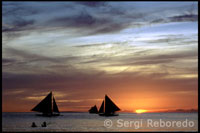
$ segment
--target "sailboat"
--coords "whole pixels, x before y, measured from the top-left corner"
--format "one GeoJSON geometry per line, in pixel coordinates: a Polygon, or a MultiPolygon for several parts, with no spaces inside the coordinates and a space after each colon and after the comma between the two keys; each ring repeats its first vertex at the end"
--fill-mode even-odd
{"type": "Polygon", "coordinates": [[[98,112],[97,106],[95,104],[94,106],[90,108],[89,113],[93,113],[97,114],[98,112]]]}
{"type": "Polygon", "coordinates": [[[99,115],[102,116],[116,116],[119,114],[115,114],[115,112],[120,110],[120,108],[115,105],[113,101],[106,95],[105,96],[105,101],[104,103],[104,99],[99,110],[99,115]],[[105,107],[104,105],[105,102],[105,107]]]}
{"type": "Polygon", "coordinates": [[[50,92],[39,104],[34,107],[31,111],[42,112],[42,114],[38,114],[38,115],[45,116],[59,116],[60,114],[58,107],[55,100],[54,96],[52,96],[52,92],[50,92]],[[53,101],[52,99],[53,97],[53,101]]]}

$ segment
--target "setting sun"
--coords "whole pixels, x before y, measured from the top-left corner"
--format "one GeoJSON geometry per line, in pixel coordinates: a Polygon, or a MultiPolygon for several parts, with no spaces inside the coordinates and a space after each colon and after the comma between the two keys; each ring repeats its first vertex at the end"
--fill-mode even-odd
{"type": "Polygon", "coordinates": [[[134,112],[139,113],[144,113],[148,111],[143,109],[139,109],[134,112]]]}

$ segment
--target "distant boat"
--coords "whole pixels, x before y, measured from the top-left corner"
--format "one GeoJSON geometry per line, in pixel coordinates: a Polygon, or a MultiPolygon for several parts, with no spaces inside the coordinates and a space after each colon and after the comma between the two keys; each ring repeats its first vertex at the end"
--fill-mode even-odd
{"type": "Polygon", "coordinates": [[[55,100],[54,96],[52,96],[52,92],[50,92],[39,104],[34,107],[31,111],[42,112],[42,114],[38,114],[38,115],[43,116],[59,116],[60,114],[58,107],[55,100]],[[53,101],[52,99],[53,97],[53,101]]]}
{"type": "Polygon", "coordinates": [[[102,116],[116,116],[119,114],[115,114],[115,112],[120,110],[120,108],[115,105],[113,101],[106,95],[105,96],[105,107],[104,104],[104,99],[99,110],[99,115],[102,116]]]}
{"type": "Polygon", "coordinates": [[[98,114],[98,110],[96,105],[94,105],[94,106],[90,108],[89,113],[93,113],[98,114]]]}

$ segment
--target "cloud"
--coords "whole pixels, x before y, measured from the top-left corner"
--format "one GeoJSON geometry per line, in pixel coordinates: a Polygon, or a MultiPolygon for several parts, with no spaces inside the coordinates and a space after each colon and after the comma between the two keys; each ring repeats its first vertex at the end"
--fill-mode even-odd
{"type": "Polygon", "coordinates": [[[87,10],[84,10],[79,13],[79,14],[71,16],[64,16],[51,19],[48,23],[51,26],[61,26],[67,28],[73,28],[77,29],[77,33],[81,31],[82,31],[82,33],[94,35],[94,34],[109,33],[117,32],[129,26],[129,23],[122,22],[113,20],[113,18],[112,16],[102,17],[98,17],[94,16],[86,11],[87,10]]]}
{"type": "MultiPolygon", "coordinates": [[[[25,88],[30,89],[35,92],[39,89],[46,90],[50,88],[52,88],[59,91],[61,90],[65,90],[70,92],[74,90],[79,91],[91,90],[93,88],[97,87],[95,91],[99,91],[101,87],[103,87],[113,85],[117,82],[121,82],[119,81],[123,78],[124,84],[132,84],[137,83],[138,85],[141,81],[145,82],[148,80],[144,80],[150,78],[149,81],[156,79],[164,80],[163,77],[165,77],[169,75],[169,73],[164,73],[165,71],[164,70],[160,72],[154,72],[150,74],[145,74],[141,72],[123,72],[116,74],[109,74],[98,71],[95,72],[95,70],[89,70],[94,72],[90,73],[86,73],[83,71],[76,72],[76,71],[72,73],[69,71],[62,72],[62,74],[54,73],[42,73],[38,74],[34,73],[35,74],[17,74],[5,72],[3,72],[3,88],[10,89],[16,89],[25,88]],[[37,88],[37,90],[33,89],[37,88]],[[135,80],[134,82],[132,81],[135,80]]],[[[183,79],[179,78],[181,79],[176,79],[170,80],[174,82],[176,81],[180,83],[183,79]]],[[[167,79],[166,79],[165,78],[166,82],[171,81],[167,79]]],[[[140,62],[141,65],[145,62],[140,62]]],[[[191,80],[193,83],[193,78],[191,80]]],[[[186,82],[184,83],[190,83],[188,82],[190,81],[186,82]]]]}
{"type": "Polygon", "coordinates": [[[70,56],[54,57],[53,56],[51,57],[43,55],[33,53],[25,50],[21,50],[13,48],[4,48],[4,50],[6,54],[3,55],[2,62],[2,66],[4,71],[7,72],[16,73],[14,74],[21,73],[29,73],[27,74],[33,73],[37,74],[38,73],[44,74],[49,73],[53,73],[62,74],[64,70],[65,71],[69,71],[69,73],[77,72],[79,71],[72,63],[77,60],[80,60],[81,57],[70,56]]]}
{"type": "Polygon", "coordinates": [[[36,20],[32,18],[29,17],[31,16],[39,13],[39,11],[31,6],[29,5],[24,6],[23,1],[22,3],[18,2],[19,3],[13,2],[4,2],[3,7],[2,13],[3,15],[3,21],[2,32],[13,32],[29,30],[33,29],[34,25],[36,22],[36,20]]]}
{"type": "MultiPolygon", "coordinates": [[[[161,53],[160,50],[150,49],[143,49],[135,47],[129,48],[130,47],[124,48],[127,46],[123,46],[123,49],[119,47],[117,52],[113,52],[115,53],[114,55],[110,54],[109,54],[106,56],[105,54],[101,55],[101,54],[93,56],[88,57],[87,60],[81,60],[80,64],[82,65],[85,64],[99,64],[102,66],[111,66],[109,67],[118,66],[140,66],[155,65],[172,63],[178,61],[182,59],[194,59],[196,58],[198,53],[192,49],[176,51],[165,53],[161,53]],[[114,56],[118,54],[116,53],[121,53],[123,52],[127,54],[124,55],[114,56]],[[133,52],[127,53],[126,53],[126,50],[130,50],[133,52]]],[[[153,43],[160,43],[165,41],[163,40],[162,40],[159,39],[151,42],[153,43]]],[[[90,49],[92,46],[89,45],[85,45],[81,47],[84,48],[90,49]]],[[[100,47],[104,45],[98,45],[96,46],[100,51],[100,47]]],[[[106,50],[114,51],[114,48],[111,47],[112,48],[106,50]]],[[[112,47],[116,47],[118,46],[114,46],[112,47]]],[[[92,47],[95,47],[95,44],[94,46],[92,47]]]]}
{"type": "Polygon", "coordinates": [[[148,40],[141,41],[147,43],[147,45],[156,45],[169,46],[173,46],[175,47],[183,45],[187,46],[190,45],[196,45],[197,43],[197,38],[195,34],[191,35],[185,35],[181,34],[177,35],[172,35],[168,34],[170,35],[164,35],[158,36],[154,39],[155,38],[151,38],[148,40]]]}
{"type": "Polygon", "coordinates": [[[68,100],[57,100],[57,102],[65,103],[70,102],[68,103],[73,103],[73,102],[77,103],[91,101],[102,101],[102,99],[83,99],[75,100],[72,99],[68,100]]]}
{"type": "Polygon", "coordinates": [[[150,23],[164,23],[179,22],[197,22],[198,20],[198,15],[194,14],[188,14],[190,15],[186,14],[180,14],[182,15],[172,16],[173,17],[160,18],[152,20],[150,23]]]}
{"type": "Polygon", "coordinates": [[[127,8],[120,8],[116,7],[111,4],[107,4],[107,2],[77,2],[80,4],[76,6],[71,3],[63,3],[63,5],[56,4],[57,12],[49,13],[53,15],[48,16],[44,16],[43,12],[52,12],[52,8],[49,2],[47,8],[43,9],[35,3],[31,6],[25,3],[23,3],[20,5],[14,3],[13,2],[14,6],[8,6],[4,4],[3,27],[3,32],[15,32],[20,31],[20,33],[25,31],[29,31],[33,30],[37,32],[44,32],[44,29],[51,29],[59,31],[65,29],[72,29],[76,31],[71,33],[78,35],[81,33],[82,36],[86,35],[105,34],[118,32],[130,26],[133,22],[135,22],[142,17],[141,14],[135,13],[129,13],[127,8]],[[103,7],[101,8],[96,8],[88,9],[80,5],[83,5],[87,7],[103,7]],[[69,7],[74,7],[75,9],[69,12],[69,7]],[[33,15],[35,17],[29,17],[33,15]],[[38,19],[38,17],[41,18],[43,19],[38,19]]]}
{"type": "Polygon", "coordinates": [[[106,6],[107,4],[107,2],[93,2],[89,1],[86,1],[82,2],[77,2],[80,4],[84,5],[88,7],[96,8],[97,7],[106,6]]]}
{"type": "Polygon", "coordinates": [[[39,54],[32,53],[28,51],[24,50],[20,50],[15,48],[8,47],[10,48],[4,48],[6,55],[12,57],[12,59],[3,58],[3,63],[16,63],[17,59],[19,62],[19,59],[22,64],[22,62],[27,63],[43,61],[55,63],[59,63],[64,61],[68,62],[66,61],[77,59],[78,57],[71,56],[67,57],[50,57],[39,54]]]}
{"type": "Polygon", "coordinates": [[[194,14],[189,14],[191,15],[182,15],[170,17],[169,18],[171,22],[183,22],[194,21],[198,21],[198,15],[194,14]]]}
{"type": "MultiPolygon", "coordinates": [[[[66,30],[72,30],[71,34],[78,36],[84,36],[100,34],[110,34],[119,32],[129,27],[136,28],[147,25],[150,23],[159,23],[178,22],[193,21],[197,21],[198,15],[192,14],[189,15],[180,13],[180,11],[176,11],[178,15],[174,16],[170,16],[169,13],[162,16],[157,15],[157,13],[152,11],[144,10],[137,8],[137,3],[132,3],[131,6],[125,6],[129,3],[123,3],[101,2],[66,2],[60,3],[55,2],[54,7],[52,3],[41,3],[41,5],[35,2],[30,3],[33,5],[22,2],[18,3],[12,2],[14,3],[3,3],[3,27],[2,31],[9,36],[12,31],[12,35],[17,37],[22,35],[26,35],[32,31],[40,33],[42,32],[46,32],[46,30],[52,30],[55,32],[66,30]],[[45,13],[48,13],[52,15],[45,16],[45,13]],[[26,31],[29,32],[22,33],[26,31]],[[163,16],[166,16],[164,19],[163,16]]],[[[168,11],[167,7],[166,12],[168,11]]]]}
{"type": "Polygon", "coordinates": [[[16,2],[3,2],[3,8],[2,13],[4,18],[4,16],[8,17],[12,17],[16,18],[16,17],[25,16],[34,15],[39,13],[39,10],[37,10],[33,7],[35,6],[31,6],[30,3],[16,2]]]}
{"type": "Polygon", "coordinates": [[[29,20],[17,19],[19,20],[12,21],[12,23],[10,27],[9,25],[7,26],[4,25],[2,28],[2,32],[10,32],[21,31],[26,30],[31,28],[32,27],[29,27],[33,25],[35,21],[33,20],[29,20]]]}
{"type": "MultiPolygon", "coordinates": [[[[11,92],[15,90],[26,90],[21,95],[14,98],[23,98],[23,102],[33,101],[28,105],[33,107],[36,103],[32,100],[42,96],[40,95],[37,96],[32,94],[43,94],[45,92],[53,91],[54,92],[62,92],[62,94],[68,94],[63,97],[59,97],[59,95],[55,93],[56,100],[61,100],[61,103],[59,101],[59,106],[69,108],[70,106],[73,110],[76,106],[93,104],[97,102],[91,100],[83,101],[76,101],[74,104],[74,100],[89,99],[101,99],[105,92],[105,88],[109,88],[109,92],[111,91],[113,95],[119,95],[121,91],[121,88],[123,88],[123,92],[137,92],[143,91],[148,92],[150,87],[152,92],[166,92],[183,91],[187,91],[188,89],[196,91],[198,82],[197,83],[198,78],[163,78],[171,74],[165,72],[163,68],[167,68],[166,66],[160,69],[163,71],[156,70],[158,71],[150,74],[145,74],[141,72],[127,72],[125,71],[120,73],[110,74],[96,70],[86,70],[73,71],[69,70],[63,71],[62,69],[62,73],[55,72],[55,73],[48,72],[38,73],[17,73],[7,72],[3,71],[2,76],[2,82],[3,94],[11,92]],[[28,101],[24,100],[24,97],[29,97],[28,101]],[[67,101],[62,101],[63,100],[69,100],[67,101]]],[[[54,71],[59,71],[61,67],[56,67],[54,71]]],[[[138,63],[142,64],[145,62],[140,62],[138,63]]],[[[143,71],[147,71],[148,67],[143,71]]],[[[131,60],[127,60],[126,65],[129,61],[131,60]]],[[[187,69],[183,69],[184,72],[187,69]]],[[[173,68],[176,70],[178,68],[173,68]]],[[[61,66],[64,67],[64,65],[61,66]]]]}
{"type": "Polygon", "coordinates": [[[24,105],[31,106],[36,104],[34,99],[40,98],[50,91],[55,92],[56,99],[60,105],[64,106],[77,108],[81,106],[89,107],[98,101],[94,99],[101,99],[105,93],[111,93],[121,98],[123,93],[127,95],[125,98],[130,99],[136,93],[150,92],[161,93],[192,90],[194,93],[197,89],[197,71],[197,57],[198,51],[196,50],[197,36],[184,36],[184,34],[160,36],[156,38],[147,38],[141,33],[142,38],[132,37],[138,35],[134,28],[144,22],[143,26],[154,20],[155,23],[159,23],[197,21],[195,14],[187,15],[183,14],[182,10],[170,12],[167,8],[165,13],[155,13],[155,7],[152,8],[153,12],[149,12],[144,8],[144,4],[137,7],[137,2],[133,4],[128,3],[96,2],[68,2],[64,3],[57,2],[53,3],[49,2],[40,3],[34,2],[30,4],[22,1],[20,4],[10,3],[4,3],[3,16],[3,23],[2,27],[3,35],[3,39],[10,36],[10,40],[4,40],[2,64],[3,69],[2,78],[2,84],[4,100],[8,103],[12,103],[12,99],[18,99],[24,105]],[[103,35],[106,34],[111,34],[122,31],[119,35],[103,35]],[[6,95],[12,92],[16,92],[16,94],[6,95]],[[126,31],[127,28],[133,28],[126,31]],[[71,36],[67,36],[68,32],[71,36]],[[111,42],[114,40],[118,42],[111,42]],[[28,11],[30,6],[30,12],[28,11]]]}
{"type": "MultiPolygon", "coordinates": [[[[187,51],[189,52],[182,51],[184,52],[180,52],[174,53],[164,54],[150,55],[142,56],[135,58],[134,55],[127,58],[127,59],[122,60],[118,61],[122,63],[121,65],[131,65],[129,66],[136,65],[148,65],[152,64],[153,65],[158,64],[162,64],[162,63],[166,64],[177,61],[177,60],[182,59],[187,59],[193,57],[197,57],[197,50],[196,52],[192,51],[187,51]]],[[[121,63],[117,64],[115,64],[119,66],[120,64],[121,63]]]]}
{"type": "Polygon", "coordinates": [[[2,58],[2,65],[9,65],[14,63],[18,60],[14,59],[6,58],[2,58]]]}
{"type": "MultiPolygon", "coordinates": [[[[23,50],[21,50],[13,48],[4,48],[5,51],[7,55],[8,55],[14,59],[9,59],[11,64],[11,62],[16,63],[17,63],[16,61],[18,60],[18,63],[29,63],[39,61],[45,61],[54,62],[58,62],[60,61],[54,58],[49,57],[40,55],[38,54],[31,53],[27,51],[23,50]]],[[[5,59],[4,60],[4,61],[6,64],[5,60],[6,60],[7,60],[7,64],[8,63],[8,59],[5,59]]]]}

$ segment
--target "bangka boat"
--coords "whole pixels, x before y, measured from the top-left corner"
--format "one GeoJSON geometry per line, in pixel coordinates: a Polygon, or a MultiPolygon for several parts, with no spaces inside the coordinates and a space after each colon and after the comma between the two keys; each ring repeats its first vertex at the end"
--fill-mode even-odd
{"type": "Polygon", "coordinates": [[[31,111],[41,112],[43,114],[38,114],[36,115],[43,116],[59,116],[60,114],[59,110],[54,97],[52,94],[52,92],[50,92],[39,104],[34,107],[31,111]]]}
{"type": "Polygon", "coordinates": [[[115,105],[113,101],[106,95],[105,96],[105,107],[104,104],[104,99],[99,110],[99,115],[102,116],[118,116],[118,114],[115,114],[115,112],[120,110],[120,108],[115,105]]]}
{"type": "Polygon", "coordinates": [[[98,110],[96,105],[94,105],[94,106],[90,108],[89,113],[91,113],[98,114],[98,110]]]}

